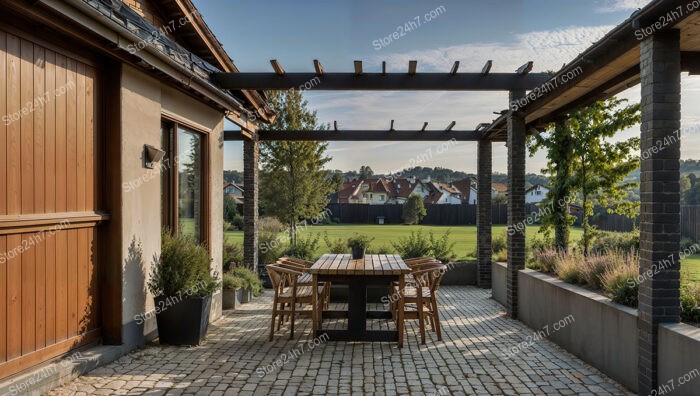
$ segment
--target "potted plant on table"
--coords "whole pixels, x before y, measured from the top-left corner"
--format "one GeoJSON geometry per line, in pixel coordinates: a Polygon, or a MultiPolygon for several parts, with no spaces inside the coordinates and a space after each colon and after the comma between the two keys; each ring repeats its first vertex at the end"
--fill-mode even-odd
{"type": "Polygon", "coordinates": [[[352,252],[352,259],[360,259],[364,258],[366,249],[374,238],[371,238],[365,235],[355,234],[354,236],[349,238],[347,244],[351,248],[352,252]]]}
{"type": "Polygon", "coordinates": [[[162,344],[181,345],[198,345],[207,333],[212,295],[220,286],[217,273],[212,273],[210,267],[211,259],[206,249],[190,237],[181,235],[172,235],[165,229],[162,233],[162,245],[160,255],[155,256],[148,287],[154,296],[156,317],[160,341],[162,344]]]}
{"type": "Polygon", "coordinates": [[[231,270],[230,274],[243,280],[243,284],[241,302],[244,303],[251,301],[253,296],[259,296],[262,292],[263,288],[262,283],[255,273],[251,270],[247,268],[241,267],[236,267],[231,270]]]}
{"type": "Polygon", "coordinates": [[[230,273],[224,273],[223,278],[223,282],[222,305],[223,309],[236,309],[236,306],[242,303],[243,290],[246,284],[246,282],[241,278],[230,273]]]}

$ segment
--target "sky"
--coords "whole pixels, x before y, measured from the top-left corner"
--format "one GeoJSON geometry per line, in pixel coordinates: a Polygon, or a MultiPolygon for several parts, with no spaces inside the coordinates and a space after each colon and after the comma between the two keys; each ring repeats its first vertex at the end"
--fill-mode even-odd
{"type": "MultiPolygon", "coordinates": [[[[442,0],[359,0],[355,1],[327,0],[194,0],[195,4],[241,72],[271,72],[270,59],[277,59],[287,72],[312,72],[314,59],[319,59],[326,71],[349,72],[353,70],[353,60],[362,60],[365,71],[379,70],[385,60],[389,71],[406,71],[409,60],[418,60],[418,72],[448,72],[454,61],[460,61],[460,71],[480,71],[486,60],[493,60],[493,72],[512,72],[528,61],[534,61],[533,73],[559,69],[625,19],[649,0],[442,0]],[[406,29],[406,22],[420,20],[420,26],[413,25],[406,29]],[[395,31],[402,35],[397,39],[387,40],[395,31]],[[425,18],[432,11],[433,19],[425,18]]],[[[457,122],[455,129],[472,130],[480,123],[493,121],[495,112],[508,108],[507,92],[402,92],[306,91],[305,95],[321,122],[330,123],[337,119],[339,129],[388,129],[390,120],[395,119],[395,129],[419,129],[425,121],[430,123],[428,129],[444,129],[452,120],[457,122]]],[[[326,166],[331,169],[354,170],[368,164],[376,173],[386,173],[431,154],[420,166],[443,167],[472,173],[476,172],[476,142],[460,142],[437,154],[441,142],[331,142],[327,153],[334,159],[326,166]]],[[[684,127],[700,121],[700,79],[683,74],[682,102],[684,127]]],[[[241,142],[226,142],[224,168],[242,170],[243,165],[241,142]]],[[[505,173],[507,168],[507,152],[504,143],[494,143],[493,171],[505,173]]],[[[700,158],[700,137],[691,135],[683,141],[682,158],[700,158]]],[[[527,172],[539,173],[546,163],[544,152],[527,159],[527,172]]],[[[639,102],[640,90],[638,85],[618,95],[633,102],[639,102]]],[[[619,133],[620,138],[638,135],[639,127],[619,133]]],[[[226,129],[236,129],[235,125],[228,123],[226,129]]]]}

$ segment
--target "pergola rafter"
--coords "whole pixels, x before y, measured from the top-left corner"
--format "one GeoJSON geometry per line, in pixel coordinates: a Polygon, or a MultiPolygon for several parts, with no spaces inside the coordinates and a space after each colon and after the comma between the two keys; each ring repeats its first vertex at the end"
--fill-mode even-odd
{"type": "Polygon", "coordinates": [[[329,73],[325,71],[318,60],[314,60],[314,72],[285,72],[277,60],[271,60],[273,72],[216,73],[212,75],[213,81],[223,89],[237,90],[244,89],[283,90],[300,88],[318,90],[374,90],[397,91],[498,91],[531,90],[551,79],[551,73],[531,73],[533,62],[529,61],[513,73],[491,73],[492,61],[487,61],[481,72],[458,73],[459,61],[455,62],[448,73],[418,73],[416,60],[409,61],[407,72],[399,73],[387,73],[386,62],[382,62],[381,72],[365,72],[362,60],[355,60],[353,64],[354,72],[337,72],[329,73]]]}

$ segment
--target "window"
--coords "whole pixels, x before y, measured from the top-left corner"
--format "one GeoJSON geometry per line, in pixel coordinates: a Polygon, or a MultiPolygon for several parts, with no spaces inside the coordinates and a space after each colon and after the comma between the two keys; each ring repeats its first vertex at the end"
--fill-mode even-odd
{"type": "Polygon", "coordinates": [[[380,195],[379,199],[380,197],[380,201],[384,201],[384,195],[380,195]]]}
{"type": "Polygon", "coordinates": [[[163,122],[161,129],[162,141],[162,149],[166,152],[161,169],[163,173],[161,189],[162,208],[162,224],[178,233],[191,236],[200,243],[205,241],[204,233],[206,222],[204,206],[204,135],[176,123],[163,122]]]}

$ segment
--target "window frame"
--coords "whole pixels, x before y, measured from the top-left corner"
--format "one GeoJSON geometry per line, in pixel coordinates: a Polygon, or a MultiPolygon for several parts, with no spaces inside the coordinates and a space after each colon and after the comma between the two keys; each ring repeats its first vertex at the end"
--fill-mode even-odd
{"type": "Polygon", "coordinates": [[[195,133],[201,138],[201,190],[200,209],[201,217],[199,242],[205,246],[211,253],[209,245],[211,225],[210,198],[209,133],[196,126],[162,115],[161,120],[161,129],[168,125],[168,147],[162,147],[163,141],[160,148],[167,152],[163,159],[169,162],[162,164],[161,178],[165,178],[160,187],[166,189],[165,199],[161,199],[161,225],[170,229],[172,233],[178,234],[179,214],[179,164],[174,160],[178,154],[178,132],[183,128],[186,132],[195,133]]]}

